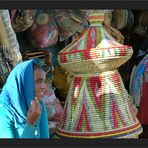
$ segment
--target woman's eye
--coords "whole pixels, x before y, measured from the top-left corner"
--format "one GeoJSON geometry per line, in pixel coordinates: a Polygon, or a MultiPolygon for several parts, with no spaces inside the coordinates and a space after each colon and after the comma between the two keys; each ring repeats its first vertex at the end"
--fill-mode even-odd
{"type": "Polygon", "coordinates": [[[41,83],[43,81],[39,80],[38,79],[38,83],[41,83]]]}
{"type": "Polygon", "coordinates": [[[39,83],[42,83],[42,79],[39,79],[35,82],[39,83]]]}

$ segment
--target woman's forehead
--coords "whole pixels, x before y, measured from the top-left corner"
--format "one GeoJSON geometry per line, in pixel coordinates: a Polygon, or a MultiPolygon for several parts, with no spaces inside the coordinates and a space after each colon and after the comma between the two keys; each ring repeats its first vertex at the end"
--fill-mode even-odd
{"type": "Polygon", "coordinates": [[[44,70],[40,68],[36,69],[34,71],[34,77],[36,78],[41,77],[42,78],[46,78],[46,74],[44,70]]]}

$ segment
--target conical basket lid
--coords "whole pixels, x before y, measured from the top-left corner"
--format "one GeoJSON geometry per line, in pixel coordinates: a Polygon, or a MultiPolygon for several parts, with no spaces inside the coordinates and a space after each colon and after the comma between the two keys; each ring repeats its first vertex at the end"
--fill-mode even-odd
{"type": "MultiPolygon", "coordinates": [[[[90,24],[89,28],[86,28],[82,33],[77,39],[62,50],[59,53],[58,59],[60,64],[66,68],[67,68],[67,70],[71,71],[72,67],[77,73],[81,73],[81,68],[78,68],[81,67],[87,67],[82,70],[85,71],[83,72],[90,70],[88,71],[93,71],[86,66],[91,65],[92,61],[99,62],[95,64],[101,65],[106,64],[104,68],[107,69],[113,62],[113,68],[117,68],[127,61],[131,56],[133,52],[132,47],[118,43],[106,30],[103,26],[102,23],[104,19],[104,13],[98,13],[94,13],[90,14],[87,18],[90,24]],[[110,61],[110,63],[108,66],[105,61],[110,61]],[[118,59],[118,61],[115,65],[115,59],[118,59]],[[71,65],[75,66],[73,67],[69,66],[71,65]],[[79,66],[77,69],[77,65],[79,65],[79,66]]],[[[97,71],[101,68],[98,69],[94,67],[92,68],[97,71]]]]}

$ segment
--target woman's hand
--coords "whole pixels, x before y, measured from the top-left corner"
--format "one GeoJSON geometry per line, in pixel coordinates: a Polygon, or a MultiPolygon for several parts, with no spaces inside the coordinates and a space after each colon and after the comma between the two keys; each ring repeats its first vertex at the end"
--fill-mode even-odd
{"type": "Polygon", "coordinates": [[[34,98],[36,99],[31,101],[31,105],[28,112],[27,119],[27,123],[32,124],[30,125],[34,125],[38,119],[41,114],[42,111],[41,106],[38,99],[36,97],[34,98]]]}

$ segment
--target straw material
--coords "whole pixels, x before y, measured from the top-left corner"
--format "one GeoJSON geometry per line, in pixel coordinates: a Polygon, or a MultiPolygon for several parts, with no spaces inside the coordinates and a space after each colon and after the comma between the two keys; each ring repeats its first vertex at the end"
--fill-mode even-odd
{"type": "Polygon", "coordinates": [[[116,41],[122,44],[124,43],[124,37],[119,30],[118,30],[114,27],[110,25],[103,23],[103,25],[110,35],[114,37],[115,40],[116,38],[116,41]]]}
{"type": "MultiPolygon", "coordinates": [[[[55,13],[55,17],[57,21],[57,23],[59,27],[59,34],[60,36],[59,40],[62,41],[63,41],[67,39],[71,36],[75,34],[75,32],[82,32],[83,30],[82,22],[81,24],[78,20],[72,18],[75,18],[70,16],[72,16],[72,12],[69,12],[69,10],[56,10],[55,13]]],[[[73,11],[73,15],[74,17],[74,13],[73,11]]]]}
{"type": "Polygon", "coordinates": [[[130,56],[131,58],[132,52],[132,48],[129,48],[125,47],[125,49],[117,48],[109,49],[105,49],[101,50],[97,49],[84,50],[79,52],[76,52],[72,54],[72,52],[69,54],[61,54],[60,59],[61,63],[62,61],[62,66],[66,68],[68,71],[78,73],[97,73],[105,71],[110,70],[117,68],[127,61],[130,56]]]}
{"type": "Polygon", "coordinates": [[[115,25],[117,29],[121,30],[125,28],[127,24],[128,18],[128,10],[115,10],[114,12],[113,10],[112,17],[112,21],[114,25],[114,27],[115,25]]]}
{"type": "Polygon", "coordinates": [[[111,138],[124,137],[135,136],[141,133],[141,126],[131,105],[128,98],[128,94],[126,92],[119,73],[115,70],[116,71],[111,71],[105,72],[99,75],[97,74],[91,75],[93,74],[84,74],[76,75],[71,83],[71,86],[67,98],[65,105],[64,112],[60,125],[58,129],[58,134],[63,135],[68,137],[87,138],[99,138],[104,137],[111,138]]]}
{"type": "Polygon", "coordinates": [[[3,48],[8,48],[9,46],[9,44],[6,32],[3,22],[2,18],[1,17],[0,15],[0,29],[1,27],[0,32],[0,47],[3,48]]]}
{"type": "Polygon", "coordinates": [[[46,64],[46,65],[51,66],[51,56],[48,50],[44,49],[35,49],[33,50],[27,51],[23,53],[23,58],[24,60],[28,59],[26,60],[38,58],[40,59],[44,59],[46,64]]]}
{"type": "Polygon", "coordinates": [[[70,87],[65,104],[63,116],[59,125],[57,132],[57,134],[63,136],[67,137],[84,138],[130,138],[137,137],[142,131],[141,125],[136,117],[135,113],[131,104],[129,100],[128,95],[121,78],[116,68],[117,68],[124,63],[131,57],[132,53],[132,47],[126,46],[119,43],[103,28],[102,24],[104,17],[103,13],[90,14],[88,18],[90,23],[90,27],[83,32],[82,35],[68,46],[61,50],[59,56],[59,61],[61,65],[74,75],[70,87]]]}
{"type": "MultiPolygon", "coordinates": [[[[65,70],[61,65],[59,65],[55,67],[54,71],[53,75],[54,73],[54,77],[53,84],[57,89],[62,89],[67,88],[68,89],[67,83],[67,80],[68,74],[65,70]]],[[[67,89],[67,93],[68,91],[67,89]]]]}
{"type": "MultiPolygon", "coordinates": [[[[93,20],[88,20],[92,23],[89,28],[84,31],[77,39],[62,50],[59,53],[60,56],[58,57],[59,63],[65,64],[61,66],[63,66],[69,70],[69,68],[72,69],[71,67],[74,63],[77,64],[78,68],[81,67],[83,72],[90,70],[85,68],[86,64],[90,64],[94,61],[95,62],[94,66],[99,66],[95,63],[102,64],[106,64],[107,61],[111,62],[112,59],[114,62],[114,59],[118,60],[118,62],[114,68],[116,68],[120,66],[128,60],[131,56],[133,52],[132,47],[123,45],[117,42],[116,41],[108,32],[102,25],[101,23],[103,20],[103,15],[99,16],[95,15],[93,16],[89,16],[88,18],[93,20]],[[97,19],[99,19],[98,23],[97,19]]],[[[96,70],[95,71],[99,69],[95,69],[91,65],[92,69],[96,70]]]]}

